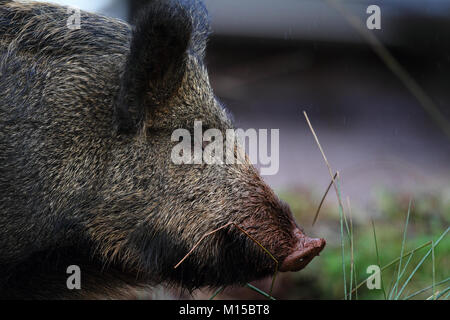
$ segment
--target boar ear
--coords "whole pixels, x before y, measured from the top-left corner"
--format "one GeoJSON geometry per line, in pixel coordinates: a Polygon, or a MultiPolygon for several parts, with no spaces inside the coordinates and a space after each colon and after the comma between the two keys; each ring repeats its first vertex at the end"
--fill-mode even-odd
{"type": "Polygon", "coordinates": [[[162,104],[175,93],[181,84],[186,68],[186,63],[189,52],[202,58],[209,28],[206,11],[197,1],[169,1],[157,0],[151,2],[137,17],[133,30],[129,53],[121,79],[121,86],[118,98],[116,102],[116,118],[118,130],[124,132],[135,132],[143,122],[147,113],[157,106],[162,104]]]}

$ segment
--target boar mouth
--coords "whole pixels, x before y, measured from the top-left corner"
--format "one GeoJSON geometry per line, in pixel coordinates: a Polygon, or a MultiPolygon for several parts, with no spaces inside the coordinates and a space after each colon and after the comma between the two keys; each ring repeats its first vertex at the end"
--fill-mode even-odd
{"type": "Polygon", "coordinates": [[[293,271],[294,272],[299,271],[306,267],[311,261],[314,257],[318,256],[325,246],[326,242],[324,239],[316,239],[310,238],[303,234],[297,227],[294,231],[294,234],[297,239],[296,247],[295,247],[294,251],[287,256],[282,263],[279,270],[283,272],[293,271]]]}

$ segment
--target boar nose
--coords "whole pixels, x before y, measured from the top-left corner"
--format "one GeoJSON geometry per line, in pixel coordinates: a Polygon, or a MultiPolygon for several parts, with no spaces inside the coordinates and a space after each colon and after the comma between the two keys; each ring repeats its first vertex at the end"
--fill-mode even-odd
{"type": "Polygon", "coordinates": [[[280,267],[280,271],[284,272],[293,271],[295,272],[300,270],[307,266],[311,260],[321,252],[325,246],[326,242],[324,239],[317,239],[311,238],[302,233],[297,227],[294,231],[294,234],[297,240],[295,247],[292,253],[289,254],[282,263],[280,267]]]}

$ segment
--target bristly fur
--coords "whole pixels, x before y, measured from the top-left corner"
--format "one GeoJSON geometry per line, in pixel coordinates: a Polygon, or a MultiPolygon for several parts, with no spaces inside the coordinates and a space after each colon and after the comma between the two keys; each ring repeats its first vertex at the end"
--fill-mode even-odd
{"type": "Polygon", "coordinates": [[[173,268],[204,234],[232,221],[240,224],[281,261],[291,252],[295,242],[292,231],[296,225],[288,208],[281,203],[251,164],[215,166],[203,165],[174,165],[169,157],[174,144],[171,133],[178,128],[192,129],[195,120],[202,121],[205,128],[215,128],[223,131],[234,128],[230,119],[213,94],[203,59],[209,27],[205,8],[198,0],[153,1],[140,16],[133,28],[121,21],[81,11],[81,30],[69,30],[66,25],[68,17],[66,8],[49,4],[0,1],[0,230],[0,297],[5,298],[65,298],[122,296],[122,288],[162,283],[192,289],[203,286],[219,286],[243,283],[271,275],[274,271],[274,263],[263,251],[239,231],[229,228],[207,238],[177,270],[173,268]],[[65,267],[78,264],[82,271],[82,291],[67,290],[65,267]]]}

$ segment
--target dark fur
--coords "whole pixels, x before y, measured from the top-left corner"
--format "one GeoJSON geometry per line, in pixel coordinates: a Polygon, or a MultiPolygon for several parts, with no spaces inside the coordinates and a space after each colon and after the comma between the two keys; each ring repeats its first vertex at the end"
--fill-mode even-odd
{"type": "Polygon", "coordinates": [[[65,8],[46,4],[22,4],[0,0],[0,229],[0,296],[8,298],[67,298],[109,296],[120,296],[121,288],[161,283],[179,285],[188,288],[237,284],[271,275],[275,267],[273,261],[245,236],[231,227],[208,238],[176,271],[173,267],[204,234],[231,221],[241,224],[281,261],[290,253],[294,242],[292,231],[295,224],[289,211],[263,182],[251,164],[237,166],[173,165],[170,159],[172,131],[178,128],[192,128],[194,120],[202,120],[205,127],[224,130],[234,127],[211,90],[203,58],[209,28],[205,9],[198,1],[154,1],[140,16],[133,29],[121,21],[82,12],[81,30],[70,30],[65,26],[68,16],[65,8]],[[77,263],[82,269],[82,292],[67,291],[65,267],[77,263]]]}

